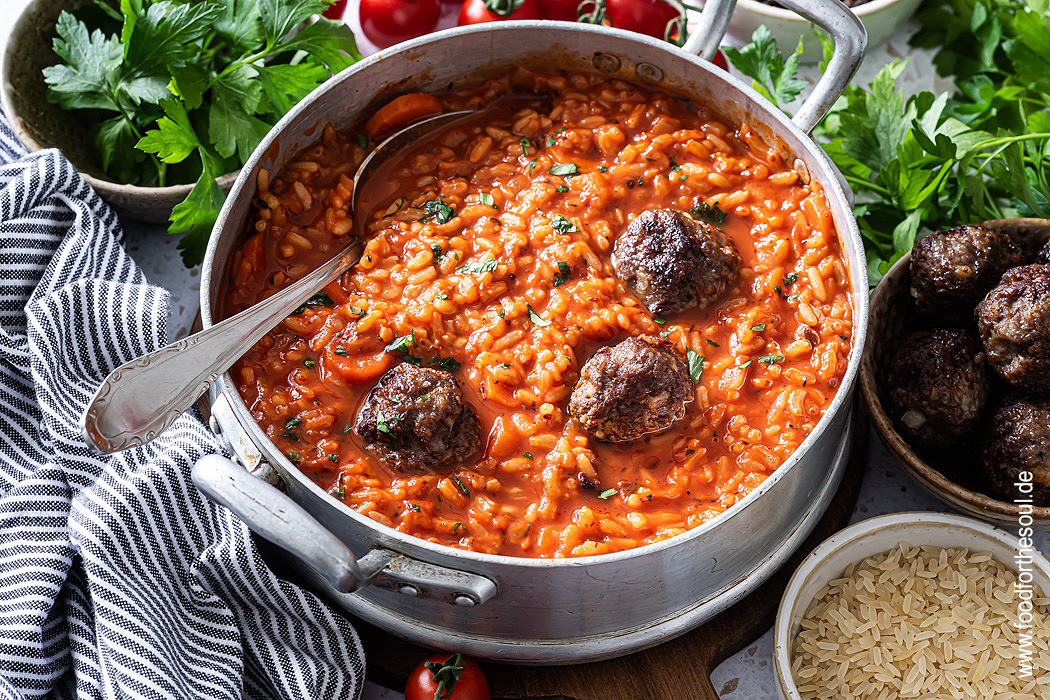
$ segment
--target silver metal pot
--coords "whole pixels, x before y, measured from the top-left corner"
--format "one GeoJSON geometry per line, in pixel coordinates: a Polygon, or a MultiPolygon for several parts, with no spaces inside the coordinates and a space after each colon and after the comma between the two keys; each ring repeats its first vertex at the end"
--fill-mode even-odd
{"type": "Polygon", "coordinates": [[[319,88],[295,108],[265,138],[241,172],[216,225],[202,271],[201,310],[205,328],[213,324],[233,254],[242,241],[260,167],[274,172],[317,139],[317,128],[330,121],[338,130],[360,120],[371,108],[402,92],[447,89],[517,65],[602,73],[673,90],[710,106],[731,120],[746,120],[804,174],[824,188],[850,269],[854,318],[853,352],[841,386],[824,417],[794,455],[752,493],[715,520],[665,541],[618,553],[562,560],[524,559],[462,551],[412,537],[379,524],[330,496],[286,460],[253,420],[227,374],[212,387],[213,428],[230,440],[239,465],[217,456],[206,457],[194,468],[194,480],[209,497],[231,508],[254,530],[306,565],[298,569],[337,604],[377,626],[424,645],[465,651],[475,656],[521,663],[572,663],[608,658],[650,646],[697,626],[751,592],[784,562],[815,526],[837,488],[851,446],[850,411],[867,320],[867,278],[863,249],[848,197],[831,162],[807,134],[834,101],[857,67],[866,42],[862,25],[836,0],[783,0],[833,35],[837,48],[827,72],[792,122],[749,87],[689,51],[713,56],[735,0],[710,0],[701,26],[684,51],[648,37],[603,27],[538,21],[497,23],[438,32],[362,61],[319,88]]]}

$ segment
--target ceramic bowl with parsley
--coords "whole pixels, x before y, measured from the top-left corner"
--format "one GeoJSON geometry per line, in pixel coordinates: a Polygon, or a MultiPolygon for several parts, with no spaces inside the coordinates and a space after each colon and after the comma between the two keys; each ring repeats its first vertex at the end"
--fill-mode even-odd
{"type": "Polygon", "coordinates": [[[57,147],[74,163],[91,186],[120,213],[148,221],[170,221],[169,232],[183,235],[180,245],[187,266],[200,262],[216,215],[239,169],[272,125],[311,90],[360,58],[350,29],[328,20],[313,20],[330,4],[328,0],[287,0],[276,2],[202,0],[190,3],[170,0],[138,0],[122,4],[116,0],[32,0],[16,22],[0,65],[3,105],[21,142],[30,150],[57,147]]]}

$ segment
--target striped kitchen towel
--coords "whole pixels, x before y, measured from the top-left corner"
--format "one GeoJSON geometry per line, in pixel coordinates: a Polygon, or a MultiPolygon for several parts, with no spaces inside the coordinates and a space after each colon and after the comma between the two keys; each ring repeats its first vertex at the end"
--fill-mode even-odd
{"type": "Polygon", "coordinates": [[[53,697],[102,698],[357,698],[364,682],[363,652],[352,626],[315,597],[275,577],[261,561],[244,525],[226,510],[207,502],[190,482],[189,467],[200,456],[223,449],[199,419],[187,414],[153,444],[105,458],[91,452],[80,436],[79,420],[92,393],[112,367],[164,344],[168,295],[150,284],[121,246],[118,219],[59,152],[50,150],[27,154],[0,118],[0,698],[53,697]]]}

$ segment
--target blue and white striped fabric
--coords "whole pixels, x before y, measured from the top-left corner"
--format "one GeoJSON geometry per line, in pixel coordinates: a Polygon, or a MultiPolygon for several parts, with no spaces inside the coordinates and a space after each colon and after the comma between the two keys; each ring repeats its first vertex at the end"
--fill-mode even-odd
{"type": "Polygon", "coordinates": [[[222,448],[199,420],[187,414],[153,444],[103,459],[89,451],[79,434],[79,419],[93,391],[112,367],[161,345],[165,339],[167,292],[150,285],[121,246],[118,219],[59,152],[52,150],[27,155],[0,118],[0,699],[11,700],[32,697],[123,698],[357,698],[363,685],[363,652],[352,626],[315,597],[275,577],[261,561],[242,522],[205,500],[190,483],[189,466],[200,456],[222,448]]]}

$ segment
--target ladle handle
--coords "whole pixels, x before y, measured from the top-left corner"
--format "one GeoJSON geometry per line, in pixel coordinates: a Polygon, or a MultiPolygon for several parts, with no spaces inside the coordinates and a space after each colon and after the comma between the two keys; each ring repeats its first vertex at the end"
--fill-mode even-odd
{"type": "Polygon", "coordinates": [[[348,248],[299,281],[265,300],[215,325],[144,356],[132,360],[113,370],[98,389],[83,417],[82,430],[86,441],[104,454],[141,445],[152,440],[166,429],[205,392],[212,383],[270,330],[360,258],[363,245],[356,239],[348,248]]]}

